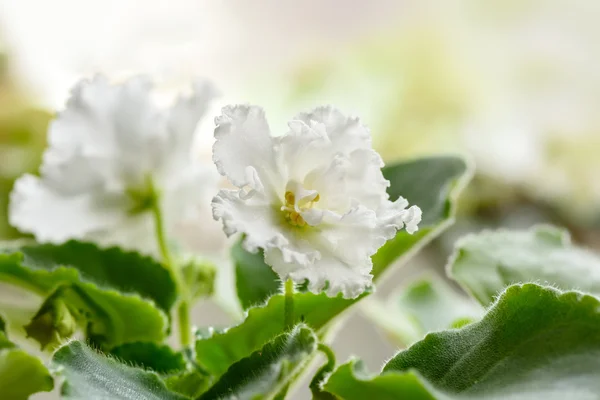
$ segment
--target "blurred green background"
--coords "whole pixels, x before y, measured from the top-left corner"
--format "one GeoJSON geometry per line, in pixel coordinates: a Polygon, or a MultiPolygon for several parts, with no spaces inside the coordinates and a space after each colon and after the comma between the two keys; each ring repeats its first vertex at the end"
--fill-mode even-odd
{"type": "MultiPolygon", "coordinates": [[[[287,120],[298,111],[328,102],[359,116],[371,127],[375,146],[387,161],[435,153],[463,153],[472,158],[477,166],[476,177],[461,202],[459,225],[440,242],[452,242],[453,233],[490,226],[525,226],[544,220],[569,227],[578,241],[597,245],[600,196],[600,49],[597,43],[600,6],[595,0],[453,1],[376,1],[350,6],[343,0],[296,2],[271,0],[253,4],[241,1],[218,2],[179,0],[170,2],[150,1],[141,8],[131,1],[113,2],[60,0],[51,4],[33,0],[19,2],[0,0],[0,239],[14,238],[19,234],[8,226],[6,214],[8,197],[13,180],[22,173],[36,171],[44,144],[48,120],[64,103],[71,86],[80,78],[101,71],[116,80],[139,73],[151,74],[166,98],[197,76],[213,78],[223,94],[213,109],[230,102],[251,102],[265,107],[274,131],[283,132],[287,120]]],[[[202,124],[199,154],[210,152],[212,117],[202,124]]]]}

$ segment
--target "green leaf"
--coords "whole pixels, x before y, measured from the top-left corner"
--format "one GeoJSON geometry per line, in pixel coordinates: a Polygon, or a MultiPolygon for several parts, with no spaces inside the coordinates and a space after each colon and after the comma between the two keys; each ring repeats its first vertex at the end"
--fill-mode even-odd
{"type": "Polygon", "coordinates": [[[418,280],[399,293],[392,294],[386,304],[374,299],[367,300],[364,304],[364,315],[379,325],[394,340],[401,346],[406,346],[422,338],[426,333],[464,325],[469,322],[479,320],[483,313],[483,309],[473,300],[457,292],[445,281],[437,277],[418,280]]]}
{"type": "Polygon", "coordinates": [[[148,257],[143,257],[136,253],[124,252],[117,248],[101,249],[91,244],[71,241],[61,245],[29,245],[5,249],[0,255],[0,280],[27,288],[47,298],[27,329],[28,335],[39,341],[43,347],[57,343],[71,335],[77,326],[85,329],[88,338],[97,345],[108,348],[131,341],[163,341],[168,329],[168,321],[165,314],[173,305],[177,295],[175,286],[168,273],[162,266],[148,257]]]}
{"type": "Polygon", "coordinates": [[[395,200],[400,196],[404,197],[413,205],[419,206],[424,214],[418,230],[413,236],[403,230],[398,232],[396,237],[387,242],[373,257],[373,274],[377,280],[395,260],[402,256],[407,257],[419,246],[423,246],[449,226],[453,222],[454,208],[454,200],[470,178],[471,174],[465,160],[459,157],[445,156],[417,159],[388,166],[383,169],[384,177],[390,181],[388,192],[391,200],[395,200]]]}
{"type": "Polygon", "coordinates": [[[245,310],[256,305],[263,304],[270,297],[280,291],[281,283],[277,274],[264,261],[263,251],[253,254],[243,249],[241,245],[242,238],[231,248],[231,255],[235,265],[236,284],[237,294],[243,309],[245,310]]]}
{"type": "Polygon", "coordinates": [[[93,283],[102,288],[106,288],[126,293],[134,293],[144,298],[152,300],[164,313],[169,313],[177,299],[176,287],[167,270],[159,263],[150,257],[141,255],[135,252],[126,252],[116,247],[101,249],[94,244],[75,241],[70,241],[60,245],[46,244],[35,244],[22,246],[5,250],[0,253],[7,252],[20,260],[19,265],[23,271],[8,267],[0,269],[0,275],[7,275],[5,279],[9,281],[13,279],[25,286],[31,285],[33,290],[41,291],[44,295],[63,282],[64,276],[70,281],[78,272],[82,281],[93,283]]]}
{"type": "Polygon", "coordinates": [[[329,379],[325,385],[325,390],[336,395],[345,400],[362,400],[366,399],[389,400],[396,400],[400,399],[413,400],[431,400],[440,399],[449,400],[453,398],[435,396],[435,392],[432,388],[428,388],[419,375],[413,372],[402,372],[402,373],[391,371],[380,375],[374,376],[368,373],[360,360],[353,360],[340,366],[329,379]]]}
{"type": "Polygon", "coordinates": [[[184,356],[180,353],[174,351],[170,346],[148,342],[135,342],[121,345],[111,350],[110,354],[127,364],[151,370],[160,374],[168,374],[181,371],[186,368],[186,362],[184,356]]]}
{"type": "Polygon", "coordinates": [[[471,235],[463,238],[458,242],[455,252],[448,265],[449,275],[461,284],[463,288],[485,306],[489,305],[503,289],[513,283],[534,282],[551,285],[564,290],[577,289],[600,296],[600,257],[590,252],[572,245],[566,231],[548,226],[539,226],[525,231],[516,231],[502,230],[471,235]]]}
{"type": "Polygon", "coordinates": [[[208,389],[210,382],[209,377],[197,371],[193,370],[191,371],[185,371],[181,373],[169,376],[164,378],[165,383],[170,390],[190,398],[196,398],[208,389]]]}
{"type": "Polygon", "coordinates": [[[158,373],[167,386],[170,390],[191,398],[195,398],[205,391],[209,387],[210,380],[206,373],[201,372],[192,365],[188,365],[184,356],[181,352],[175,352],[170,346],[147,342],[136,342],[134,343],[127,343],[111,350],[110,355],[115,356],[119,361],[131,366],[140,367],[158,373]]]}
{"type": "Polygon", "coordinates": [[[600,389],[600,299],[574,291],[566,292],[529,283],[511,286],[501,295],[482,320],[461,329],[429,334],[421,341],[395,356],[385,367],[381,375],[369,378],[349,364],[337,370],[326,385],[325,389],[346,399],[362,399],[360,393],[382,391],[389,395],[375,398],[446,399],[507,399],[522,400],[545,399],[596,399],[600,389]]]}
{"type": "MultiPolygon", "coordinates": [[[[261,348],[262,345],[285,331],[284,316],[284,295],[276,295],[271,297],[265,306],[250,309],[246,318],[242,323],[221,333],[215,333],[210,337],[201,339],[196,342],[197,362],[210,373],[215,376],[221,376],[231,364],[235,363],[261,348]]],[[[341,297],[329,298],[324,293],[317,295],[310,293],[294,293],[294,324],[304,322],[318,333],[323,332],[334,317],[358,299],[349,300],[341,297]]]]}
{"type": "Polygon", "coordinates": [[[54,385],[52,377],[40,359],[27,353],[19,348],[9,340],[4,329],[5,327],[4,321],[0,318],[0,394],[2,399],[13,400],[27,400],[29,396],[35,393],[45,391],[51,391],[54,385]]]}
{"type": "Polygon", "coordinates": [[[59,349],[53,357],[53,363],[61,368],[59,369],[65,380],[61,390],[62,398],[76,400],[102,400],[106,399],[125,400],[184,400],[188,398],[168,390],[157,374],[122,364],[113,359],[100,354],[78,341],[74,341],[59,349]]]}
{"type": "Polygon", "coordinates": [[[302,324],[295,327],[289,332],[278,336],[266,344],[259,350],[232,365],[216,384],[201,396],[199,400],[218,399],[271,399],[284,389],[289,379],[294,376],[297,372],[317,349],[317,338],[311,329],[302,324]]]}

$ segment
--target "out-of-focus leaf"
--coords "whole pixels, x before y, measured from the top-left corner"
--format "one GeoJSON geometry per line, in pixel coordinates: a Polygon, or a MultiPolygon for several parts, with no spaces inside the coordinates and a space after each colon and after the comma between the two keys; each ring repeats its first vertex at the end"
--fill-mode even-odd
{"type": "Polygon", "coordinates": [[[128,366],[96,352],[79,341],[73,341],[59,349],[53,356],[53,364],[60,366],[60,370],[65,380],[61,390],[62,398],[76,400],[103,400],[108,399],[131,400],[184,400],[189,398],[169,390],[157,374],[141,369],[128,366]]]}
{"type": "Polygon", "coordinates": [[[574,291],[565,292],[532,284],[510,286],[481,320],[461,329],[432,333],[390,360],[379,376],[367,376],[352,363],[341,366],[330,378],[324,389],[347,400],[364,399],[366,394],[381,400],[402,398],[459,400],[476,399],[509,399],[522,400],[545,399],[597,399],[600,391],[600,299],[574,291]]]}
{"type": "Polygon", "coordinates": [[[253,254],[243,249],[240,240],[231,248],[231,255],[235,266],[236,284],[237,294],[244,311],[252,306],[263,304],[270,297],[280,291],[281,283],[276,273],[264,261],[263,251],[253,254]]]}
{"type": "Polygon", "coordinates": [[[600,296],[600,257],[593,253],[572,245],[567,231],[547,226],[540,226],[524,231],[512,231],[508,230],[490,231],[465,237],[458,242],[455,252],[448,265],[449,275],[459,282],[463,288],[485,306],[489,305],[500,292],[507,286],[514,283],[535,282],[551,285],[564,290],[577,289],[600,296]]]}
{"type": "Polygon", "coordinates": [[[369,299],[363,303],[364,315],[379,325],[388,335],[402,346],[408,345],[420,339],[428,332],[460,327],[465,324],[479,319],[483,314],[483,308],[473,300],[464,295],[460,294],[447,283],[440,278],[433,277],[414,282],[401,292],[392,294],[386,303],[373,299],[369,299]]]}
{"type": "Polygon", "coordinates": [[[191,398],[196,398],[206,391],[209,387],[210,381],[209,377],[195,370],[185,371],[181,373],[165,377],[164,382],[170,390],[191,398]]]}
{"type": "Polygon", "coordinates": [[[175,286],[167,271],[151,258],[130,252],[124,252],[117,248],[101,249],[91,244],[71,241],[61,245],[28,245],[15,248],[6,246],[0,256],[0,280],[23,287],[47,298],[35,317],[27,327],[28,334],[39,341],[44,346],[54,344],[73,334],[75,326],[84,328],[90,340],[100,346],[109,348],[131,341],[163,341],[168,329],[168,320],[165,314],[172,307],[177,295],[175,286]]]}
{"type": "Polygon", "coordinates": [[[454,200],[470,178],[471,174],[465,160],[459,157],[446,156],[417,159],[388,166],[383,169],[383,174],[390,182],[388,193],[392,201],[401,196],[407,199],[411,205],[416,205],[421,208],[423,215],[418,231],[412,235],[403,230],[399,231],[395,238],[388,241],[373,257],[373,274],[377,280],[395,260],[402,258],[406,259],[418,248],[423,246],[449,226],[453,222],[454,206],[454,200]]]}
{"type": "Polygon", "coordinates": [[[285,388],[288,381],[295,374],[317,349],[317,338],[311,329],[304,325],[298,325],[289,332],[279,335],[267,343],[259,350],[254,352],[248,357],[244,358],[232,365],[216,384],[201,396],[198,400],[227,399],[235,400],[268,399],[272,398],[285,388]]]}
{"type": "Polygon", "coordinates": [[[40,359],[23,351],[10,341],[6,335],[4,322],[0,317],[0,398],[10,400],[27,400],[29,396],[35,393],[45,391],[51,391],[54,385],[52,377],[40,359]]]}
{"type": "MultiPolygon", "coordinates": [[[[200,339],[196,343],[197,362],[211,374],[218,377],[224,373],[230,365],[248,356],[253,352],[259,350],[263,344],[271,340],[285,331],[284,314],[284,305],[285,299],[283,295],[276,295],[271,297],[265,306],[250,309],[246,318],[242,323],[221,333],[214,333],[211,337],[200,339]]],[[[304,322],[318,333],[323,332],[329,322],[342,311],[356,301],[340,297],[330,298],[323,294],[316,295],[311,293],[294,293],[294,324],[304,322]]]]}
{"type": "Polygon", "coordinates": [[[195,299],[212,296],[214,290],[215,280],[217,271],[213,264],[199,260],[193,259],[183,264],[181,270],[183,282],[186,282],[191,298],[195,299]]]}

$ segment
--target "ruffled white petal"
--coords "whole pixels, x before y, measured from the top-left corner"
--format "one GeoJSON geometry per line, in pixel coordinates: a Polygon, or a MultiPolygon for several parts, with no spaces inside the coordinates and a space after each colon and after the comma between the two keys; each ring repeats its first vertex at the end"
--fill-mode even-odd
{"type": "Polygon", "coordinates": [[[323,126],[320,128],[325,130],[329,139],[332,143],[335,150],[344,154],[349,154],[357,149],[371,149],[371,135],[369,130],[362,124],[358,118],[350,117],[346,117],[337,109],[331,106],[318,107],[309,112],[299,114],[293,119],[302,121],[309,125],[315,126],[315,123],[323,126]]]}
{"type": "Polygon", "coordinates": [[[224,230],[229,235],[238,232],[245,233],[245,246],[251,250],[262,248],[265,252],[265,261],[284,279],[292,279],[298,284],[308,280],[308,288],[315,293],[325,289],[330,296],[340,293],[349,298],[356,297],[371,284],[372,255],[403,227],[411,234],[418,228],[422,212],[415,206],[408,208],[408,202],[402,198],[390,203],[386,190],[389,184],[381,172],[383,164],[381,158],[371,147],[370,133],[357,118],[348,118],[332,107],[320,107],[309,113],[299,114],[289,125],[289,131],[283,136],[271,138],[261,110],[253,115],[251,106],[240,109],[226,109],[225,116],[217,120],[215,159],[221,173],[229,177],[233,184],[244,189],[236,191],[222,191],[213,201],[214,217],[223,221],[224,230]],[[250,114],[251,127],[260,126],[260,130],[243,127],[250,114]]]}
{"type": "Polygon", "coordinates": [[[303,265],[313,262],[320,257],[320,253],[309,244],[306,239],[297,236],[294,230],[282,223],[278,210],[273,208],[271,204],[262,201],[255,197],[245,200],[239,197],[239,191],[229,190],[221,190],[212,202],[214,220],[222,220],[224,233],[229,236],[239,232],[246,235],[243,244],[244,248],[251,252],[255,252],[260,248],[264,249],[275,248],[281,249],[285,260],[303,265]]]}
{"type": "Polygon", "coordinates": [[[406,208],[409,204],[407,200],[401,197],[399,197],[395,202],[386,201],[377,209],[377,216],[379,223],[388,233],[388,239],[392,238],[396,231],[405,228],[408,233],[413,234],[418,230],[418,225],[421,221],[422,215],[421,209],[417,206],[412,206],[408,209],[406,208]]]}
{"type": "MultiPolygon", "coordinates": [[[[216,89],[210,82],[204,81],[196,81],[193,86],[191,94],[186,96],[180,96],[168,112],[167,122],[168,136],[168,150],[167,154],[170,156],[169,167],[176,170],[189,163],[192,146],[194,142],[194,134],[198,124],[207,111],[210,103],[217,95],[216,89]]],[[[167,169],[167,176],[171,175],[171,171],[167,169]]]]}
{"type": "Polygon", "coordinates": [[[84,239],[88,233],[108,230],[122,221],[122,214],[112,209],[96,207],[96,199],[90,194],[82,194],[74,196],[67,196],[50,188],[40,179],[31,175],[25,175],[16,181],[11,197],[9,212],[10,223],[23,232],[33,233],[37,241],[59,243],[73,238],[84,239]]]}
{"type": "Polygon", "coordinates": [[[22,231],[32,233],[40,241],[61,242],[72,238],[95,241],[101,244],[113,244],[154,254],[156,249],[152,216],[147,209],[137,209],[140,196],[152,195],[151,188],[160,193],[163,204],[166,230],[170,233],[180,221],[198,211],[199,204],[208,204],[217,184],[215,179],[208,179],[206,174],[198,173],[198,165],[193,163],[190,153],[195,127],[215,92],[208,84],[196,84],[191,95],[177,100],[170,111],[157,107],[152,98],[152,85],[146,78],[133,78],[119,85],[112,85],[104,77],[98,76],[90,80],[84,80],[74,88],[65,110],[60,113],[49,129],[49,147],[44,155],[40,178],[25,176],[17,183],[11,199],[10,212],[11,223],[22,231]]]}
{"type": "Polygon", "coordinates": [[[290,279],[299,284],[307,283],[308,290],[316,294],[325,290],[329,297],[334,297],[340,293],[346,298],[356,298],[363,292],[372,285],[372,275],[367,272],[356,271],[350,268],[338,259],[330,255],[326,255],[308,265],[300,265],[286,262],[283,257],[283,253],[276,248],[265,250],[265,262],[273,267],[275,272],[279,274],[283,280],[290,279]]]}
{"type": "MultiPolygon", "coordinates": [[[[274,143],[263,110],[258,107],[243,105],[224,107],[221,115],[215,119],[216,126],[215,133],[216,142],[213,147],[213,160],[220,174],[227,177],[233,185],[241,188],[248,185],[253,190],[259,189],[255,184],[258,177],[262,184],[271,189],[270,195],[276,195],[276,189],[270,186],[278,175],[273,148],[274,143]]],[[[278,182],[277,188],[281,187],[282,182],[278,182]]]]}
{"type": "Polygon", "coordinates": [[[218,185],[219,175],[215,169],[203,164],[195,163],[173,177],[165,186],[162,205],[166,221],[173,221],[167,228],[169,237],[173,237],[185,251],[207,255],[219,253],[225,244],[226,237],[222,231],[221,224],[213,220],[211,209],[209,205],[214,194],[214,190],[218,185]]]}
{"type": "Polygon", "coordinates": [[[120,85],[111,85],[104,77],[98,76],[90,81],[84,80],[74,89],[65,109],[49,127],[49,147],[44,156],[43,171],[50,169],[57,164],[68,164],[73,157],[81,156],[103,160],[105,180],[115,180],[124,179],[137,183],[142,182],[147,174],[162,167],[168,154],[165,150],[167,141],[167,133],[164,114],[152,103],[150,93],[152,86],[147,79],[140,77],[131,79],[120,85]]]}

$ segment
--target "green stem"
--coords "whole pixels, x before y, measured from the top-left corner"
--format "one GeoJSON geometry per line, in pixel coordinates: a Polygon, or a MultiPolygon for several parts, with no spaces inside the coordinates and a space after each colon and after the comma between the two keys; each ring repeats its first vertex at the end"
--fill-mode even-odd
{"type": "Polygon", "coordinates": [[[156,236],[163,263],[165,267],[173,278],[177,287],[181,298],[178,308],[178,317],[181,345],[185,348],[190,346],[191,342],[191,327],[189,315],[190,314],[189,303],[189,296],[187,287],[182,278],[180,268],[173,262],[167,242],[165,232],[162,214],[160,207],[159,195],[153,189],[155,198],[152,202],[152,211],[155,223],[156,236]]]}
{"type": "Polygon", "coordinates": [[[178,315],[180,330],[180,337],[181,343],[184,348],[189,346],[192,342],[191,337],[191,329],[190,316],[189,301],[181,301],[181,302],[178,308],[178,315]]]}
{"type": "Polygon", "coordinates": [[[309,386],[314,398],[322,398],[318,396],[322,391],[322,383],[331,372],[335,369],[336,361],[335,355],[332,349],[328,346],[323,343],[319,343],[318,348],[327,358],[327,363],[320,368],[319,369],[311,381],[309,386]]]}
{"type": "Polygon", "coordinates": [[[284,323],[285,329],[289,329],[293,327],[294,323],[294,284],[292,280],[288,279],[285,283],[285,292],[284,315],[284,323]]]}

